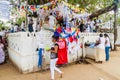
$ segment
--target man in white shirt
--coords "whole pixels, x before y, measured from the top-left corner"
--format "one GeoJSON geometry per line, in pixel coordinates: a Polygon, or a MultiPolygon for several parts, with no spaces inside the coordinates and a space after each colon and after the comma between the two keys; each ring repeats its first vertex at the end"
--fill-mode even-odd
{"type": "Polygon", "coordinates": [[[18,25],[16,23],[14,27],[14,32],[17,32],[18,25]]]}
{"type": "Polygon", "coordinates": [[[23,21],[21,25],[22,32],[23,31],[25,31],[25,21],[23,21]]]}
{"type": "Polygon", "coordinates": [[[51,14],[53,13],[50,13],[49,20],[50,29],[53,29],[54,26],[56,21],[55,17],[51,14]]]}

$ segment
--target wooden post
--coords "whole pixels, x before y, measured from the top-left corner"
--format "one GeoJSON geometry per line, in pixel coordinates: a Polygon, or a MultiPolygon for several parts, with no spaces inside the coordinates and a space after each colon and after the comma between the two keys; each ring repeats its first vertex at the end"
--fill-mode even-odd
{"type": "Polygon", "coordinates": [[[27,16],[28,12],[27,10],[28,4],[28,0],[26,0],[26,31],[28,31],[28,14],[27,16]]]}
{"type": "Polygon", "coordinates": [[[116,18],[117,11],[117,4],[114,10],[114,50],[117,50],[115,43],[117,39],[117,27],[116,23],[117,19],[116,21],[117,17],[116,18]]]}

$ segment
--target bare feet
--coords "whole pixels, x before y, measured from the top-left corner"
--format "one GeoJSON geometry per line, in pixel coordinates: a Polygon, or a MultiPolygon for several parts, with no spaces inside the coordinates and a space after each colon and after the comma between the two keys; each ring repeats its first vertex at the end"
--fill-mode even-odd
{"type": "Polygon", "coordinates": [[[61,73],[60,76],[60,78],[63,78],[63,73],[61,73]]]}
{"type": "Polygon", "coordinates": [[[104,62],[100,61],[95,62],[97,63],[101,63],[102,64],[104,62]]]}

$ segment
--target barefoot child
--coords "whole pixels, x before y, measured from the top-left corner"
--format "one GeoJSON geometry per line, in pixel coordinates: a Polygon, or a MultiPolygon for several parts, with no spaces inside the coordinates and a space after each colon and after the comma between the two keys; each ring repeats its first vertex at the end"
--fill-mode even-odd
{"type": "Polygon", "coordinates": [[[49,51],[51,52],[50,57],[50,66],[51,76],[51,80],[54,80],[54,72],[55,70],[60,73],[60,77],[62,78],[62,71],[61,71],[56,67],[56,63],[58,59],[58,51],[59,47],[57,43],[57,42],[59,38],[58,36],[52,36],[52,41],[54,45],[53,45],[49,51]]]}

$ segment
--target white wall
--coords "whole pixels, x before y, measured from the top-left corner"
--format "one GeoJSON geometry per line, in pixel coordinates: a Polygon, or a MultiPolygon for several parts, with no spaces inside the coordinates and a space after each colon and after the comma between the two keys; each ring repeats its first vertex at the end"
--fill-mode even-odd
{"type": "MultiPolygon", "coordinates": [[[[40,70],[37,66],[38,64],[38,55],[36,50],[37,48],[37,37],[38,33],[21,32],[17,32],[19,33],[12,33],[8,34],[8,48],[9,56],[11,60],[19,69],[22,73],[26,73],[33,72],[40,70]]],[[[80,44],[81,45],[85,42],[89,40],[91,42],[95,42],[97,39],[99,35],[99,33],[80,33],[79,36],[80,34],[80,39],[79,39],[77,44],[75,43],[71,43],[71,45],[75,47],[75,48],[71,50],[73,52],[69,53],[68,54],[68,62],[70,63],[75,61],[79,59],[82,55],[82,49],[80,48],[80,44]],[[84,36],[84,40],[83,42],[83,38],[84,36]]],[[[44,42],[43,42],[45,46],[50,46],[52,42],[51,41],[51,36],[54,34],[48,31],[46,31],[41,35],[43,36],[42,39],[44,42]]],[[[44,64],[47,68],[49,65],[50,58],[50,54],[49,53],[45,51],[44,54],[45,54],[44,59],[45,57],[45,64],[44,64]]],[[[109,34],[112,40],[114,39],[113,36],[113,34],[109,34]]]]}
{"type": "Polygon", "coordinates": [[[120,32],[119,34],[120,30],[120,25],[117,29],[117,40],[115,44],[118,45],[120,45],[120,32]]]}

